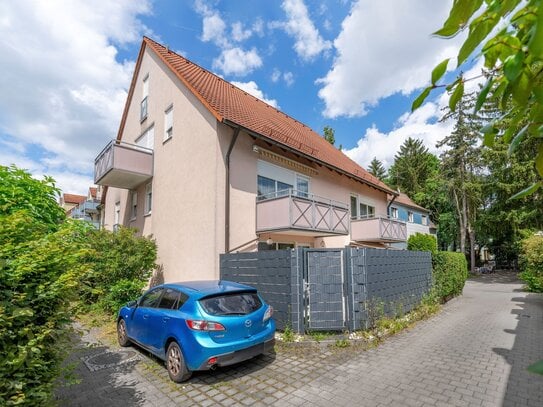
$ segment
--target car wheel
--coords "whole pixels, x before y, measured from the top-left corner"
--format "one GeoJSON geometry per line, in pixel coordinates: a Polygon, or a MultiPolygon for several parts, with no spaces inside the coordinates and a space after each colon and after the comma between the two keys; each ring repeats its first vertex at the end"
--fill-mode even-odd
{"type": "Polygon", "coordinates": [[[120,319],[117,324],[117,332],[118,342],[121,347],[126,347],[130,345],[131,343],[127,335],[126,324],[124,320],[120,319]]]}
{"type": "Polygon", "coordinates": [[[178,383],[185,381],[189,379],[192,373],[187,369],[181,349],[176,342],[171,342],[169,345],[167,350],[166,365],[170,379],[175,382],[178,383]]]}

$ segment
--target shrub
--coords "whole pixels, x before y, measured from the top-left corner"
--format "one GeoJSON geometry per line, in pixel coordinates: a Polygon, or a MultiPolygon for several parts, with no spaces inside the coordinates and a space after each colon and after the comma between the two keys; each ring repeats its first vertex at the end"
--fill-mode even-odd
{"type": "Polygon", "coordinates": [[[433,255],[438,251],[437,243],[437,239],[433,235],[425,234],[417,232],[416,234],[412,235],[408,238],[407,247],[408,250],[417,251],[430,251],[433,255]]]}
{"type": "Polygon", "coordinates": [[[108,313],[114,314],[123,306],[130,301],[136,299],[140,296],[145,285],[145,281],[122,279],[109,288],[107,293],[99,302],[100,307],[108,313]]]}
{"type": "Polygon", "coordinates": [[[468,275],[467,261],[463,253],[439,251],[432,256],[433,262],[433,271],[434,289],[435,293],[442,301],[446,301],[451,298],[462,293],[463,288],[468,275]]]}
{"type": "Polygon", "coordinates": [[[527,284],[528,290],[535,292],[543,292],[543,236],[534,235],[523,240],[520,256],[520,266],[522,271],[520,276],[527,284]]]}
{"type": "Polygon", "coordinates": [[[80,277],[80,295],[86,305],[96,304],[101,308],[110,312],[116,312],[116,304],[123,304],[141,294],[141,290],[147,283],[152,271],[156,266],[155,262],[157,252],[156,243],[151,238],[136,236],[135,229],[127,228],[120,228],[116,233],[105,230],[93,231],[89,237],[89,241],[92,251],[87,260],[93,267],[86,273],[80,277]]]}

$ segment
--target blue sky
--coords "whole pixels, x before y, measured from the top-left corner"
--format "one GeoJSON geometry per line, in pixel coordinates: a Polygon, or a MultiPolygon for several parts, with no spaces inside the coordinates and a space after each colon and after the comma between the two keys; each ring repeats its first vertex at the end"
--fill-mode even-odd
{"type": "Polygon", "coordinates": [[[37,176],[48,174],[56,178],[64,192],[84,193],[92,183],[93,159],[108,141],[115,137],[142,36],[147,35],[268,102],[321,133],[326,124],[335,129],[337,145],[342,145],[345,153],[365,167],[375,155],[389,167],[398,148],[408,136],[422,138],[431,151],[436,151],[435,144],[449,132],[452,124],[437,122],[448,95],[436,93],[414,114],[409,113],[412,100],[429,79],[432,67],[445,58],[456,56],[461,39],[441,40],[430,36],[446,18],[452,1],[418,0],[331,0],[327,1],[287,0],[278,1],[126,0],[110,1],[60,0],[40,1],[0,2],[1,67],[0,124],[0,165],[14,164],[28,169],[37,176]]]}

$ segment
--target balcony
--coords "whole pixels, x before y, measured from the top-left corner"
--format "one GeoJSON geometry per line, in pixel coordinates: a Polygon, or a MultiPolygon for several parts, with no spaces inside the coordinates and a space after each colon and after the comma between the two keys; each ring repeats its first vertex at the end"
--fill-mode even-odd
{"type": "Polygon", "coordinates": [[[94,179],[95,184],[126,189],[132,189],[153,177],[153,150],[140,146],[114,140],[105,147],[95,160],[94,179]]]}
{"type": "Polygon", "coordinates": [[[310,236],[345,235],[349,234],[349,209],[348,205],[303,192],[290,189],[257,197],[256,208],[256,232],[280,232],[286,234],[301,234],[310,236]]]}
{"type": "Polygon", "coordinates": [[[376,217],[360,218],[351,220],[351,239],[355,241],[370,242],[385,242],[389,243],[394,242],[403,242],[407,240],[407,228],[405,222],[386,217],[378,216],[376,217]]]}
{"type": "Polygon", "coordinates": [[[88,200],[79,205],[87,215],[88,214],[93,214],[98,213],[98,207],[100,203],[98,200],[88,200]]]}

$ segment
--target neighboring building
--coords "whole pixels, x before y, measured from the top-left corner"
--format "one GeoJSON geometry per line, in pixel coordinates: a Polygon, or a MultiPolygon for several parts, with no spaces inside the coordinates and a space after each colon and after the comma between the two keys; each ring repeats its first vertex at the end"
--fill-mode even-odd
{"type": "Polygon", "coordinates": [[[81,203],[85,201],[87,197],[83,195],[69,194],[65,193],[63,194],[62,194],[60,198],[59,203],[67,213],[72,209],[81,203]]]}
{"type": "MultiPolygon", "coordinates": [[[[400,193],[394,200],[389,202],[389,214],[391,218],[400,220],[407,223],[407,238],[416,233],[430,234],[435,235],[436,231],[435,226],[431,221],[429,217],[429,210],[428,210],[417,204],[404,193],[400,193]]],[[[408,244],[405,242],[392,243],[392,247],[406,249],[408,244]]]]}
{"type": "Polygon", "coordinates": [[[342,247],[349,244],[385,247],[391,243],[406,241],[406,222],[388,218],[388,200],[397,193],[357,164],[305,125],[150,39],[144,38],[135,69],[117,138],[106,146],[95,160],[95,183],[104,186],[102,226],[111,230],[120,225],[136,227],[143,235],[152,235],[158,243],[158,262],[163,265],[165,281],[218,278],[220,252],[268,250],[296,247],[342,247]]]}
{"type": "MultiPolygon", "coordinates": [[[[78,204],[67,211],[67,216],[74,219],[84,220],[93,224],[97,229],[100,228],[100,209],[101,187],[90,187],[87,196],[79,196],[84,198],[78,204]]],[[[63,195],[69,195],[68,193],[63,195]]]]}

